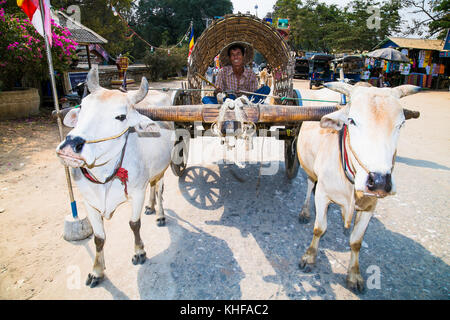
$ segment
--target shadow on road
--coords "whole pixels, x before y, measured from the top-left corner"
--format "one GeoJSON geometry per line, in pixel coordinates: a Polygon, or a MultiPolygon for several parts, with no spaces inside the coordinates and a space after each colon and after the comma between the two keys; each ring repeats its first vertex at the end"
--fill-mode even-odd
{"type": "Polygon", "coordinates": [[[396,156],[396,162],[400,162],[408,165],[418,167],[435,169],[450,170],[450,168],[446,166],[430,161],[426,160],[412,159],[412,158],[396,156]]]}
{"type": "Polygon", "coordinates": [[[228,299],[237,300],[241,298],[241,293],[239,284],[244,275],[235,260],[226,242],[205,232],[179,217],[174,211],[165,209],[165,214],[170,237],[170,247],[154,257],[149,257],[144,265],[140,267],[138,274],[138,286],[141,299],[152,299],[221,300],[228,299]],[[182,225],[187,225],[187,228],[182,225]]]}
{"type": "MultiPolygon", "coordinates": [[[[339,206],[331,205],[328,211],[328,230],[321,240],[317,263],[312,273],[303,273],[298,267],[298,262],[311,241],[315,215],[308,224],[303,225],[298,222],[298,215],[306,193],[306,177],[301,169],[296,178],[290,181],[285,177],[284,164],[280,162],[280,170],[274,175],[262,176],[258,191],[256,185],[260,164],[247,164],[245,169],[223,164],[218,164],[218,171],[200,167],[188,168],[185,177],[179,180],[179,187],[186,201],[200,209],[211,210],[223,206],[224,210],[219,220],[204,222],[209,225],[232,227],[239,229],[243,237],[252,235],[275,271],[275,275],[263,278],[265,282],[281,285],[286,296],[291,299],[313,298],[317,296],[327,299],[336,299],[335,288],[344,286],[350,254],[348,240],[344,233],[339,206]]],[[[450,269],[445,262],[432,254],[416,241],[389,230],[377,219],[372,218],[364,239],[366,246],[361,249],[360,260],[360,270],[366,281],[371,274],[369,266],[377,266],[380,271],[380,289],[371,289],[357,296],[362,299],[449,299],[450,269]]],[[[239,280],[245,276],[236,264],[233,255],[226,242],[204,233],[191,224],[197,232],[188,231],[177,223],[178,216],[172,212],[168,227],[171,234],[178,233],[177,239],[168,250],[176,254],[170,271],[178,273],[173,275],[175,283],[191,283],[191,287],[177,287],[177,298],[208,299],[218,296],[222,299],[239,299],[239,280]],[[230,273],[213,271],[216,264],[240,271],[230,273]],[[201,249],[206,243],[207,250],[203,253],[201,249]],[[228,290],[230,283],[234,289],[228,290]]],[[[142,272],[158,274],[158,267],[152,263],[144,265],[142,272]]],[[[142,298],[153,298],[144,294],[142,298]]]]}

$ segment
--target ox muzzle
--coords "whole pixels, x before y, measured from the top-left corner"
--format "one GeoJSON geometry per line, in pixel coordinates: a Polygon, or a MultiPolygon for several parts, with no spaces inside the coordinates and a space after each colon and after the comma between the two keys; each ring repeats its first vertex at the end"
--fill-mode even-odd
{"type": "Polygon", "coordinates": [[[83,165],[85,161],[80,155],[86,142],[86,140],[78,136],[73,137],[73,136],[68,135],[64,141],[60,145],[57,149],[57,154],[60,158],[64,164],[73,167],[79,167],[83,165]]]}
{"type": "Polygon", "coordinates": [[[366,183],[366,187],[369,193],[376,195],[378,197],[384,197],[388,195],[392,190],[392,177],[390,173],[388,174],[382,174],[374,172],[369,172],[368,177],[366,183]]]}
{"type": "Polygon", "coordinates": [[[85,144],[86,140],[82,138],[77,136],[75,137],[68,135],[63,143],[60,147],[59,149],[62,150],[66,148],[66,147],[70,147],[73,151],[74,152],[78,154],[81,153],[82,150],[85,144]]]}

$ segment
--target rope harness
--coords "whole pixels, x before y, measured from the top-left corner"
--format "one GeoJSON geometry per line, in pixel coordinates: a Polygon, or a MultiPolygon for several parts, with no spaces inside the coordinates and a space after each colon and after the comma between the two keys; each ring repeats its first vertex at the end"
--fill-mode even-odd
{"type": "MultiPolygon", "coordinates": [[[[93,174],[89,172],[86,168],[82,167],[80,169],[83,174],[87,179],[93,183],[98,184],[105,184],[117,177],[121,182],[124,186],[124,192],[128,197],[127,186],[128,176],[128,172],[126,169],[122,168],[122,164],[127,144],[129,134],[127,134],[125,142],[121,152],[120,160],[118,164],[113,172],[104,182],[100,182],[93,174]]],[[[134,132],[134,128],[130,127],[120,133],[116,135],[106,138],[99,139],[86,141],[85,144],[97,143],[106,141],[116,139],[120,137],[126,133],[134,132]]]]}
{"type": "Polygon", "coordinates": [[[349,183],[354,184],[355,170],[351,168],[350,163],[352,161],[349,161],[347,152],[346,143],[347,138],[348,134],[347,129],[347,125],[344,124],[343,128],[339,131],[339,145],[341,164],[344,171],[346,178],[351,182],[349,183]]]}
{"type": "MultiPolygon", "coordinates": [[[[354,185],[354,180],[356,173],[355,167],[350,158],[349,160],[347,149],[347,144],[351,153],[356,160],[359,166],[369,175],[370,171],[363,163],[359,158],[353,149],[351,145],[350,136],[348,132],[348,127],[345,123],[342,128],[339,132],[339,145],[341,164],[345,174],[346,178],[354,185]]],[[[393,170],[395,161],[396,153],[395,151],[392,160],[391,173],[393,170]]]]}

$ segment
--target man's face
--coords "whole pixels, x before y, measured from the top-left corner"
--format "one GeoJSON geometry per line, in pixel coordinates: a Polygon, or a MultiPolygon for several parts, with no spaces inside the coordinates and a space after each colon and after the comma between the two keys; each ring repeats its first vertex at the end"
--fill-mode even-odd
{"type": "Polygon", "coordinates": [[[237,67],[243,65],[243,59],[244,57],[240,49],[238,48],[235,49],[230,51],[230,58],[232,66],[237,67]]]}

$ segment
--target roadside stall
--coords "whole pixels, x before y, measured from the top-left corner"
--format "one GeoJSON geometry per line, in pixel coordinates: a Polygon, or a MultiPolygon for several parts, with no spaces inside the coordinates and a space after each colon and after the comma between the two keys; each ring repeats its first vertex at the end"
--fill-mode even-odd
{"type": "Polygon", "coordinates": [[[371,72],[368,82],[374,86],[381,87],[394,87],[403,84],[401,73],[409,69],[409,58],[402,53],[392,48],[383,48],[372,51],[366,54],[365,65],[371,72]]]}
{"type": "Polygon", "coordinates": [[[445,41],[432,39],[413,39],[405,38],[389,37],[374,48],[395,48],[409,58],[409,67],[403,66],[399,67],[400,77],[401,84],[410,84],[419,86],[425,88],[441,89],[448,85],[450,73],[450,66],[449,51],[445,47],[445,41]]]}

